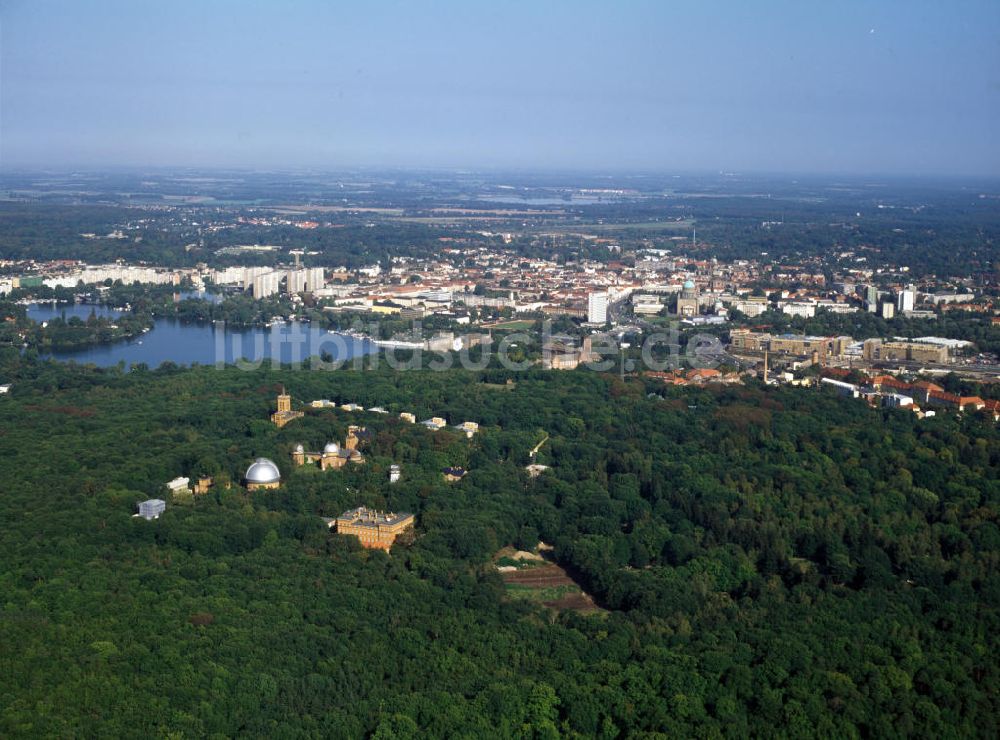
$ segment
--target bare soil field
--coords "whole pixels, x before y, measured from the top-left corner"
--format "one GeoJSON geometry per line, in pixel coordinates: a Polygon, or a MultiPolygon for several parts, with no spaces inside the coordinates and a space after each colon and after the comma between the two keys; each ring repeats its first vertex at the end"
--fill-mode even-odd
{"type": "Polygon", "coordinates": [[[545,606],[556,609],[570,609],[582,612],[592,612],[601,610],[589,595],[583,592],[561,566],[549,563],[534,567],[502,573],[502,578],[512,596],[529,599],[540,602],[545,606]]]}

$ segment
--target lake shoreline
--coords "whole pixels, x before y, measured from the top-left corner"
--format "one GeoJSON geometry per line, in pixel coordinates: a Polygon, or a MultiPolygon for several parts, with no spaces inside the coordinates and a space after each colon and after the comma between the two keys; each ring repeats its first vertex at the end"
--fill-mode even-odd
{"type": "MultiPolygon", "coordinates": [[[[377,347],[371,340],[342,332],[331,332],[303,322],[276,323],[266,327],[239,328],[220,321],[190,322],[181,318],[154,318],[152,329],[119,341],[105,342],[71,350],[38,351],[43,359],[111,367],[124,362],[127,367],[138,363],[154,368],[167,361],[180,365],[230,365],[242,360],[252,363],[272,359],[284,364],[302,362],[313,356],[340,362],[377,351],[377,347]]],[[[43,305],[33,304],[29,309],[29,318],[36,321],[48,321],[65,313],[68,321],[72,314],[84,321],[92,309],[103,309],[95,312],[109,318],[121,317],[113,309],[86,304],[43,305]]]]}

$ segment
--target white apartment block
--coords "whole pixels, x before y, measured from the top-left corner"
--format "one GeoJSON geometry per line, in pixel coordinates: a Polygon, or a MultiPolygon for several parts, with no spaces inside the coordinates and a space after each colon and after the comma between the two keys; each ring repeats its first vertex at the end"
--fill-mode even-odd
{"type": "Polygon", "coordinates": [[[257,299],[266,297],[277,294],[280,290],[280,282],[283,275],[281,272],[272,271],[255,276],[252,283],[253,297],[257,299]]]}
{"type": "Polygon", "coordinates": [[[591,293],[588,297],[588,306],[587,317],[589,323],[597,323],[602,324],[607,322],[607,312],[608,298],[607,293],[591,293]]]}
{"type": "Polygon", "coordinates": [[[102,266],[89,266],[80,271],[57,277],[44,280],[43,284],[49,287],[63,287],[74,288],[78,283],[89,284],[101,283],[107,280],[120,281],[125,284],[139,283],[154,284],[179,284],[181,275],[177,272],[160,270],[153,268],[140,267],[123,265],[106,265],[102,266]]]}

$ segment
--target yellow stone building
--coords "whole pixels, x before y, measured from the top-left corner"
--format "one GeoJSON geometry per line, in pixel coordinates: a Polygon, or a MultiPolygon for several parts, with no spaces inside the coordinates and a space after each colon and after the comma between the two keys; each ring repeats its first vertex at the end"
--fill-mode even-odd
{"type": "Polygon", "coordinates": [[[410,513],[380,512],[362,506],[345,512],[335,520],[337,535],[355,535],[363,547],[388,551],[398,537],[414,526],[414,515],[410,513]]]}
{"type": "Polygon", "coordinates": [[[200,476],[193,490],[194,494],[199,495],[207,494],[214,484],[213,478],[209,476],[200,476]]]}
{"type": "Polygon", "coordinates": [[[291,456],[295,465],[301,466],[307,463],[318,463],[321,470],[338,469],[350,462],[357,464],[365,464],[364,455],[357,449],[360,437],[367,432],[364,428],[353,425],[349,428],[343,449],[335,442],[330,442],[325,445],[322,451],[318,452],[305,451],[303,444],[297,444],[291,456]]]}
{"type": "Polygon", "coordinates": [[[283,388],[283,392],[277,396],[277,410],[271,416],[271,421],[280,428],[293,420],[304,416],[304,413],[300,411],[293,411],[291,407],[291,396],[285,392],[283,388]]]}

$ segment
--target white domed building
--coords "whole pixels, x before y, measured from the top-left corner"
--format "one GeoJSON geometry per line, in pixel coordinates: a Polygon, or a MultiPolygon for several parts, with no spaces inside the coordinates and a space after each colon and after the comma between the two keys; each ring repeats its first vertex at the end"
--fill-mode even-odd
{"type": "Polygon", "coordinates": [[[258,490],[274,489],[280,487],[280,472],[274,462],[267,458],[260,457],[256,459],[247,470],[244,477],[246,488],[251,491],[258,490]]]}

